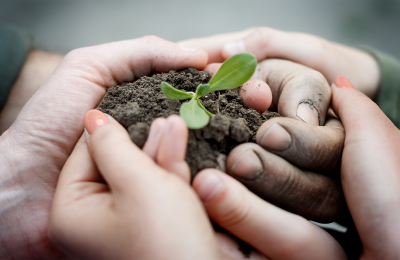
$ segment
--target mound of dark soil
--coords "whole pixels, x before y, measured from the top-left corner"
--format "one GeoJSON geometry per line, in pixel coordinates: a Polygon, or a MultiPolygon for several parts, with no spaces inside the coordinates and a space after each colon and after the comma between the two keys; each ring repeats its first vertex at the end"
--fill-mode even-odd
{"type": "MultiPolygon", "coordinates": [[[[198,85],[207,83],[212,78],[207,71],[200,71],[190,68],[178,72],[172,71],[168,73],[156,74],[149,77],[145,76],[132,83],[127,83],[109,88],[98,109],[112,116],[129,131],[132,141],[142,148],[146,140],[151,122],[158,117],[166,117],[172,114],[179,114],[180,105],[188,100],[179,101],[170,100],[163,95],[160,86],[161,82],[165,81],[180,90],[195,92],[198,85]]],[[[199,170],[218,167],[217,158],[220,153],[227,155],[236,146],[245,142],[255,142],[255,136],[258,128],[265,120],[280,115],[272,112],[265,116],[254,110],[244,107],[239,92],[241,88],[237,89],[213,92],[201,98],[202,104],[216,116],[212,118],[207,126],[198,130],[190,130],[186,158],[191,170],[192,178],[199,170]]]]}

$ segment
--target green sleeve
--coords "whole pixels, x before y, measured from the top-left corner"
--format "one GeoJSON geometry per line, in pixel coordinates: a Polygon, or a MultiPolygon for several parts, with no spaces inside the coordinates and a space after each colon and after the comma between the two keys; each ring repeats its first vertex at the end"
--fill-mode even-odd
{"type": "Polygon", "coordinates": [[[391,120],[399,129],[400,127],[400,61],[393,57],[381,52],[375,50],[367,49],[369,50],[363,49],[374,56],[378,63],[380,68],[380,82],[378,95],[377,99],[377,103],[382,110],[391,120]]]}
{"type": "Polygon", "coordinates": [[[32,42],[32,38],[29,33],[15,26],[0,23],[0,111],[2,110],[8,98],[11,89],[17,79],[28,54],[30,50],[32,42]]]}

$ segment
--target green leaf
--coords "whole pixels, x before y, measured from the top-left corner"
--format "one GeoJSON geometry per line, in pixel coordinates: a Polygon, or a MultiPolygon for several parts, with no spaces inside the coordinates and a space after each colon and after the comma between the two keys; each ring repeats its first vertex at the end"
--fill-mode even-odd
{"type": "Polygon", "coordinates": [[[201,100],[196,100],[198,101],[198,105],[210,116],[216,116],[210,112],[204,107],[200,101],[201,100]]]}
{"type": "Polygon", "coordinates": [[[162,82],[161,85],[161,89],[164,95],[170,99],[175,100],[182,100],[192,98],[194,97],[194,95],[177,89],[173,87],[169,84],[166,82],[162,82]]]}
{"type": "Polygon", "coordinates": [[[199,101],[194,98],[193,97],[190,101],[182,104],[180,110],[180,115],[184,120],[189,128],[194,129],[199,129],[207,125],[209,121],[209,117],[205,111],[199,106],[198,102],[199,101]]]}
{"type": "Polygon", "coordinates": [[[230,89],[235,88],[241,85],[251,78],[255,70],[257,65],[257,61],[254,55],[249,53],[241,53],[233,56],[226,60],[208,84],[212,85],[211,86],[211,91],[230,89]]]}
{"type": "Polygon", "coordinates": [[[209,93],[210,93],[210,85],[208,84],[203,84],[205,85],[200,84],[197,88],[196,93],[196,97],[194,98],[198,99],[203,96],[209,93]]]}

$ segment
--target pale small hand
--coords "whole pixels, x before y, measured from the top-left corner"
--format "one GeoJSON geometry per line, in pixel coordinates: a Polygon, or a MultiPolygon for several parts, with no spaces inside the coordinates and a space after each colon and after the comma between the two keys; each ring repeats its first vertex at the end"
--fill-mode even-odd
{"type": "Polygon", "coordinates": [[[49,236],[56,246],[70,257],[83,259],[219,259],[216,239],[210,222],[198,198],[187,182],[181,179],[188,179],[190,175],[189,167],[184,160],[188,131],[183,120],[176,115],[164,120],[165,127],[153,127],[153,131],[158,129],[162,137],[158,150],[157,161],[171,170],[165,170],[157,165],[150,157],[133,144],[127,131],[111,117],[107,118],[102,112],[93,109],[85,115],[85,125],[89,133],[89,148],[83,135],[61,172],[53,204],[49,227],[49,236]],[[181,138],[183,142],[171,143],[177,137],[181,138]],[[181,167],[174,167],[178,164],[185,165],[185,169],[181,167]],[[164,160],[163,154],[172,161],[164,160]],[[176,173],[173,169],[179,169],[180,175],[176,173]],[[165,149],[170,149],[167,155],[165,149]]]}

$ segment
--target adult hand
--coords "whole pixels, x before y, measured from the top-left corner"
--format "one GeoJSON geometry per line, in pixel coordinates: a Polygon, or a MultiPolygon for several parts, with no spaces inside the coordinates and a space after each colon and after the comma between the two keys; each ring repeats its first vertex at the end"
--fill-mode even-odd
{"type": "Polygon", "coordinates": [[[165,72],[190,67],[203,68],[207,61],[207,53],[201,50],[183,49],[174,44],[152,36],[133,40],[125,41],[74,50],[66,56],[51,76],[24,107],[16,121],[0,138],[0,233],[0,259],[15,258],[19,259],[34,258],[46,258],[59,257],[60,253],[51,243],[47,236],[47,229],[51,204],[60,171],[83,130],[83,115],[98,104],[106,92],[107,87],[126,81],[130,81],[153,72],[165,72]]]}
{"type": "Polygon", "coordinates": [[[376,95],[378,87],[380,75],[379,68],[375,59],[366,52],[331,42],[315,36],[302,33],[286,32],[264,27],[259,28],[251,28],[240,32],[217,35],[209,37],[188,40],[178,43],[183,46],[196,47],[204,49],[208,51],[210,57],[208,62],[220,62],[235,54],[242,52],[250,52],[254,54],[259,61],[269,58],[281,58],[302,64],[321,72],[331,84],[337,75],[343,75],[349,78],[354,84],[356,88],[368,96],[372,98],[376,95]]]}
{"type": "Polygon", "coordinates": [[[131,142],[128,132],[111,117],[107,118],[101,111],[91,110],[85,116],[85,126],[90,134],[88,147],[85,136],[82,137],[62,170],[55,195],[49,226],[49,235],[55,245],[72,258],[85,259],[219,259],[216,238],[209,220],[198,198],[189,184],[190,172],[188,164],[184,161],[188,135],[188,130],[183,120],[176,115],[154,122],[146,151],[156,142],[154,158],[170,172],[162,168],[148,155],[131,142]]]}
{"type": "MultiPolygon", "coordinates": [[[[398,246],[400,226],[398,219],[400,212],[400,163],[398,159],[400,152],[400,132],[373,101],[354,89],[349,81],[343,77],[338,77],[332,89],[332,104],[335,111],[342,121],[346,132],[346,136],[341,169],[342,183],[346,200],[363,244],[362,259],[397,259],[400,255],[400,251],[398,246]]],[[[196,176],[193,182],[193,186],[201,198],[210,217],[220,225],[249,243],[272,259],[313,258],[319,259],[336,258],[344,258],[343,252],[332,238],[321,230],[316,230],[304,219],[297,217],[272,206],[266,202],[261,201],[235,180],[215,170],[204,170],[196,176]]]]}
{"type": "MultiPolygon", "coordinates": [[[[271,103],[271,91],[272,93],[272,104],[283,117],[268,120],[258,129],[257,140],[258,145],[251,143],[243,144],[232,150],[227,160],[227,172],[239,180],[251,190],[264,199],[300,215],[319,222],[331,222],[335,220],[344,208],[344,200],[339,180],[339,171],[344,139],[343,127],[338,119],[328,112],[331,96],[331,89],[322,74],[304,66],[289,61],[274,59],[269,59],[259,63],[252,80],[244,84],[240,93],[245,105],[265,111],[271,103]]],[[[212,64],[205,68],[215,72],[217,65],[212,64]]]]}

